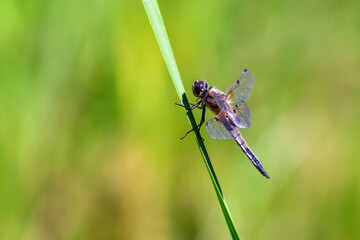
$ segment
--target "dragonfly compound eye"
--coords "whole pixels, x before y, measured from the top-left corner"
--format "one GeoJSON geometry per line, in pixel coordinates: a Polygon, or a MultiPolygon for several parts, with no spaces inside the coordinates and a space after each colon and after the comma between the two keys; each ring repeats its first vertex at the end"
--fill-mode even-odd
{"type": "Polygon", "coordinates": [[[192,88],[194,96],[198,97],[201,94],[202,90],[202,81],[197,80],[192,84],[192,88]]]}
{"type": "Polygon", "coordinates": [[[202,95],[206,94],[206,93],[208,89],[208,85],[207,81],[203,80],[201,81],[197,80],[192,84],[192,88],[194,96],[198,97],[202,97],[202,95]]]}

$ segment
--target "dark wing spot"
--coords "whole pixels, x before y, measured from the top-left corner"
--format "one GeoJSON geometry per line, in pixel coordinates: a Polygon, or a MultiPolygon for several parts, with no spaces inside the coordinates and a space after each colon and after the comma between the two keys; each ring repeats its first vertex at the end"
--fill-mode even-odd
{"type": "Polygon", "coordinates": [[[237,81],[237,84],[239,84],[240,80],[239,82],[239,78],[237,81]]]}
{"type": "Polygon", "coordinates": [[[248,71],[248,69],[244,69],[243,71],[244,73],[248,71]]]}

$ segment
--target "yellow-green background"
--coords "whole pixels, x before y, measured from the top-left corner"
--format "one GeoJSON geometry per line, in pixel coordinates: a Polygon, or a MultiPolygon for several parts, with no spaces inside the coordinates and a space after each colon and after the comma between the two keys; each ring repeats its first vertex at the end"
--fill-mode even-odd
{"type": "MultiPolygon", "coordinates": [[[[183,110],[173,104],[179,100],[164,63],[141,1],[81,0],[43,0],[23,1],[2,0],[0,4],[0,239],[85,239],[230,239],[229,233],[209,177],[193,136],[178,140],[190,127],[183,110]]],[[[242,131],[249,145],[261,160],[271,179],[267,180],[258,173],[234,142],[212,140],[202,128],[202,133],[241,239],[360,239],[360,233],[360,126],[360,1],[297,1],[216,1],[196,0],[170,1],[160,0],[159,4],[190,101],[195,101],[190,88],[194,79],[203,79],[223,90],[233,83],[244,68],[248,68],[255,76],[255,86],[248,104],[252,112],[252,128],[242,131]]]]}

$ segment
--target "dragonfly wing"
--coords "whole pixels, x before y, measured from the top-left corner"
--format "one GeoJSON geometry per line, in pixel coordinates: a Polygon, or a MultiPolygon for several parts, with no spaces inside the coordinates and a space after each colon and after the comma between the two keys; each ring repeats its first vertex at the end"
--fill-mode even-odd
{"type": "Polygon", "coordinates": [[[227,99],[232,103],[236,103],[240,101],[246,101],[250,96],[253,88],[254,82],[254,78],[252,74],[249,70],[245,69],[241,74],[236,82],[228,88],[226,92],[227,96],[227,99]]]}
{"type": "Polygon", "coordinates": [[[249,128],[251,125],[251,112],[249,108],[245,102],[241,101],[232,107],[232,111],[236,116],[239,121],[235,121],[236,125],[240,128],[249,128]]]}
{"type": "Polygon", "coordinates": [[[219,117],[218,116],[206,122],[206,129],[211,138],[221,140],[233,139],[233,138],[225,127],[222,123],[219,117]]]}

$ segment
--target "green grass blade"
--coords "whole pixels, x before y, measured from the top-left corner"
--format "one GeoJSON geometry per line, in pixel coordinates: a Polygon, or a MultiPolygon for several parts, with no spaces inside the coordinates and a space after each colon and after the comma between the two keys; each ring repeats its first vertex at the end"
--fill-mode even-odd
{"type": "MultiPolygon", "coordinates": [[[[158,5],[156,0],[142,0],[151,25],[155,35],[164,59],[173,82],[177,92],[180,99],[184,105],[189,107],[189,104],[177,65],[175,59],[165,27],[158,5]]],[[[240,239],[234,223],[222,192],[214,170],[209,157],[203,141],[198,130],[194,130],[195,134],[198,145],[211,179],[218,199],[222,210],[231,235],[233,239],[240,239]]],[[[191,111],[185,109],[188,118],[190,123],[193,128],[197,125],[194,117],[191,111]]]]}

